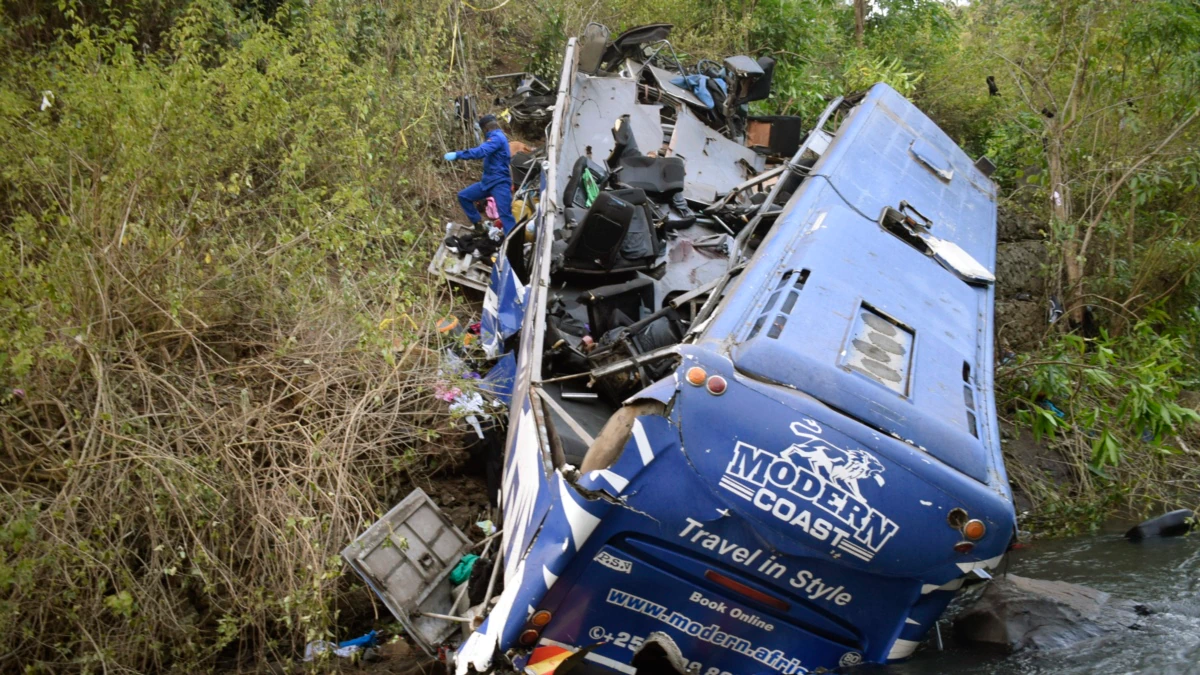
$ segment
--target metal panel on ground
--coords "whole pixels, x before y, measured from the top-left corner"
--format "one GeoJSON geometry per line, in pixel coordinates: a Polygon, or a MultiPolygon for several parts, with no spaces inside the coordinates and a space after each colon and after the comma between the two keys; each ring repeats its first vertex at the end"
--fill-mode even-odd
{"type": "Polygon", "coordinates": [[[458,630],[458,623],[421,616],[422,613],[449,614],[452,603],[450,574],[472,542],[450,521],[421,489],[416,489],[357,539],[342,551],[342,556],[378,595],[410,636],[430,655],[436,654],[437,647],[458,630]]]}

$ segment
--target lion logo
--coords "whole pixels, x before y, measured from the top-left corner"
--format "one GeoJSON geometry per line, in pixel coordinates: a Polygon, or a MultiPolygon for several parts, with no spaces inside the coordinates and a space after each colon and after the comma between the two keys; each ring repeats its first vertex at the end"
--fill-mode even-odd
{"type": "Polygon", "coordinates": [[[832,445],[820,437],[803,430],[803,425],[793,424],[792,431],[805,440],[793,444],[781,453],[782,457],[794,463],[793,456],[798,456],[806,459],[814,473],[824,480],[844,490],[860,501],[866,502],[859,489],[859,481],[870,477],[881,487],[886,484],[882,474],[885,468],[875,457],[864,450],[858,449],[845,450],[832,445]]]}

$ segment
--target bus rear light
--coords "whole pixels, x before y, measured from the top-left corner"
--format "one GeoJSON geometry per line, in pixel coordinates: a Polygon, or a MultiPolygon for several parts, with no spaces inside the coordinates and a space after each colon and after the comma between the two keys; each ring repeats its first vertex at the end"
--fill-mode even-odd
{"type": "Polygon", "coordinates": [[[705,570],[705,578],[732,591],[766,605],[784,612],[790,609],[789,603],[712,570],[705,570]]]}
{"type": "Polygon", "coordinates": [[[700,367],[692,367],[687,371],[686,376],[687,381],[694,386],[702,386],[705,382],[707,375],[706,371],[700,367]]]}
{"type": "Polygon", "coordinates": [[[721,376],[715,375],[708,378],[707,383],[707,389],[711,395],[721,395],[727,390],[727,381],[721,376]]]}
{"type": "Polygon", "coordinates": [[[550,623],[552,616],[551,612],[544,610],[540,610],[532,615],[530,619],[530,624],[538,629],[543,628],[550,623]]]}
{"type": "Polygon", "coordinates": [[[972,541],[977,541],[985,536],[986,532],[986,526],[981,520],[976,519],[968,521],[962,530],[966,538],[972,541]]]}
{"type": "Polygon", "coordinates": [[[534,645],[538,640],[540,636],[539,631],[532,629],[527,629],[521,633],[518,638],[518,642],[523,646],[529,647],[534,645]]]}
{"type": "Polygon", "coordinates": [[[961,541],[954,546],[954,550],[962,554],[970,553],[974,548],[975,544],[969,541],[961,541]]]}

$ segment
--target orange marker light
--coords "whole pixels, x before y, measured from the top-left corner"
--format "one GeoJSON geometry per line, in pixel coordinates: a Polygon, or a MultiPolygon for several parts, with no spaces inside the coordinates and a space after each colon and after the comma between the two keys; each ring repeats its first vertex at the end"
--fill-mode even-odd
{"type": "Polygon", "coordinates": [[[532,615],[530,620],[530,624],[538,628],[544,627],[551,621],[552,617],[551,611],[541,610],[532,615]]]}
{"type": "Polygon", "coordinates": [[[986,533],[986,526],[981,520],[973,519],[966,523],[964,527],[963,532],[967,539],[974,541],[976,541],[984,537],[986,533]]]}
{"type": "Polygon", "coordinates": [[[687,381],[694,386],[702,386],[705,382],[707,375],[706,371],[700,367],[692,367],[687,371],[686,376],[687,381]]]}

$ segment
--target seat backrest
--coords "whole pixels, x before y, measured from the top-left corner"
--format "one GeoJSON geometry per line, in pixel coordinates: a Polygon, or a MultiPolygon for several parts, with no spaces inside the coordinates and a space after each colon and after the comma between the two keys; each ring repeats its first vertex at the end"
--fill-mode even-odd
{"type": "Polygon", "coordinates": [[[613,190],[613,194],[634,205],[635,209],[630,225],[623,240],[620,251],[622,258],[628,262],[650,262],[657,258],[662,249],[656,233],[650,202],[645,191],[639,188],[613,190]]]}
{"type": "Polygon", "coordinates": [[[642,156],[633,132],[630,115],[626,114],[620,117],[614,124],[612,132],[614,140],[614,147],[606,162],[610,172],[623,165],[624,161],[642,156]]]}
{"type": "Polygon", "coordinates": [[[757,62],[762,72],[746,89],[736,103],[740,105],[755,101],[764,100],[769,97],[773,81],[773,74],[776,63],[775,59],[768,56],[759,57],[757,62]]]}
{"type": "Polygon", "coordinates": [[[616,262],[624,239],[634,215],[635,205],[609,192],[601,192],[573,232],[564,255],[566,260],[582,260],[596,264],[605,269],[611,269],[616,262]]]}
{"type": "Polygon", "coordinates": [[[685,179],[685,164],[683,158],[679,157],[658,158],[645,156],[634,156],[621,159],[621,170],[616,176],[616,181],[629,187],[641,189],[656,197],[668,197],[683,190],[685,179]]]}
{"type": "Polygon", "coordinates": [[[642,153],[638,147],[628,115],[619,119],[613,128],[614,148],[607,161],[607,165],[610,171],[615,172],[615,180],[623,185],[644,190],[654,196],[666,197],[683,190],[685,177],[684,159],[677,157],[662,158],[648,156],[642,153]]]}
{"type": "Polygon", "coordinates": [[[653,307],[653,282],[650,278],[640,277],[627,282],[599,287],[581,293],[577,300],[588,307],[589,328],[594,336],[600,336],[615,328],[638,321],[642,313],[642,307],[653,307]]]}
{"type": "Polygon", "coordinates": [[[578,71],[589,74],[593,74],[599,69],[610,34],[609,29],[601,24],[593,22],[586,26],[581,40],[580,55],[578,66],[578,71]]]}
{"type": "Polygon", "coordinates": [[[572,170],[564,191],[563,204],[568,207],[574,206],[587,208],[586,195],[583,189],[583,176],[584,172],[590,172],[597,185],[602,185],[608,179],[608,172],[591,160],[585,155],[578,158],[573,166],[572,170]]]}
{"type": "Polygon", "coordinates": [[[606,47],[601,63],[609,70],[615,70],[623,58],[638,56],[642,45],[653,42],[664,40],[668,37],[673,26],[672,24],[651,24],[635,27],[625,31],[619,35],[606,47]]]}

